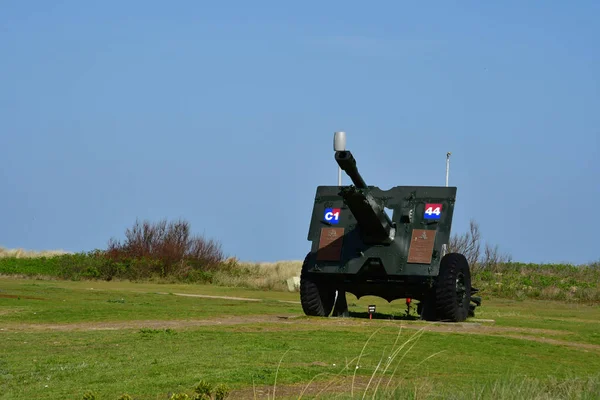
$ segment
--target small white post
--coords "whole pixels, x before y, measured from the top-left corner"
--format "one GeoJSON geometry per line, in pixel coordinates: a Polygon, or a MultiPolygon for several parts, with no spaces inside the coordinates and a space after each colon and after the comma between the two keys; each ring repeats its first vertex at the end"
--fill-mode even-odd
{"type": "MultiPolygon", "coordinates": [[[[346,136],[345,132],[344,132],[339,131],[334,133],[334,151],[345,151],[346,141],[346,136]]],[[[340,166],[338,164],[338,186],[342,186],[342,171],[340,166]]]]}
{"type": "MultiPolygon", "coordinates": [[[[447,152],[446,159],[446,171],[445,182],[445,186],[448,187],[449,181],[449,172],[450,160],[451,152],[447,152]]],[[[442,252],[441,256],[443,257],[447,254],[448,248],[447,244],[443,244],[441,252],[442,252]]]]}
{"type": "Polygon", "coordinates": [[[451,152],[448,152],[446,156],[446,173],[445,182],[445,186],[448,187],[449,181],[449,176],[450,160],[451,152]]]}

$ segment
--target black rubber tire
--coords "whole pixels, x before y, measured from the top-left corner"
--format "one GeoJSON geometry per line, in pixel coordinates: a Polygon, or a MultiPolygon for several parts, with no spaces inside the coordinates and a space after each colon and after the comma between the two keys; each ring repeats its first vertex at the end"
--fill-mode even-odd
{"type": "Polygon", "coordinates": [[[441,261],[439,274],[436,282],[435,297],[437,317],[441,320],[446,321],[461,322],[467,319],[469,315],[471,291],[471,280],[470,271],[467,259],[462,254],[456,253],[449,253],[443,257],[441,261]]]}
{"type": "Polygon", "coordinates": [[[306,257],[303,263],[300,280],[300,294],[301,302],[304,313],[308,316],[328,317],[330,315],[334,305],[335,299],[335,289],[331,288],[324,284],[316,281],[307,273],[307,263],[310,256],[310,252],[306,257]]]}

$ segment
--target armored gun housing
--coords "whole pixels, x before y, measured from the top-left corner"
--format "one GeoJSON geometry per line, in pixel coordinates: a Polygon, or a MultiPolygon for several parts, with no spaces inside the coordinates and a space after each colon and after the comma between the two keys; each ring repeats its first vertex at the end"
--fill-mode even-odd
{"type": "Polygon", "coordinates": [[[469,265],[463,254],[446,252],[449,241],[457,188],[442,186],[397,186],[387,190],[367,185],[358,171],[354,157],[350,151],[336,151],[335,159],[340,167],[352,180],[353,186],[317,186],[308,238],[313,244],[302,265],[300,288],[301,303],[306,316],[329,316],[335,306],[334,315],[347,314],[346,291],[359,298],[370,294],[391,301],[404,298],[419,300],[417,310],[423,320],[463,321],[474,314],[475,307],[480,304],[481,298],[471,296],[478,291],[472,287],[469,265]],[[388,216],[386,209],[391,210],[393,216],[388,216]]]}

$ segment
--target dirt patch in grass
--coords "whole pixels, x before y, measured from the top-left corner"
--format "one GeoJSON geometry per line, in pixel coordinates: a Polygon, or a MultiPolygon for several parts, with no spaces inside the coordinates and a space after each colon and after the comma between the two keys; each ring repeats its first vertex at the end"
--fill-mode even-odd
{"type": "MultiPolygon", "coordinates": [[[[582,349],[600,351],[600,345],[562,340],[544,337],[547,336],[563,336],[572,334],[572,332],[557,330],[528,328],[487,326],[476,324],[456,324],[449,323],[445,324],[435,324],[427,326],[423,329],[430,331],[444,333],[473,334],[480,335],[493,336],[532,341],[548,344],[567,346],[582,349]]],[[[409,329],[416,329],[416,326],[405,326],[409,329]]]]}
{"type": "Polygon", "coordinates": [[[466,322],[468,323],[434,323],[427,326],[427,330],[439,332],[462,333],[479,333],[488,334],[514,332],[518,332],[526,334],[539,335],[548,335],[555,336],[572,334],[572,332],[560,330],[514,327],[493,326],[466,322]]]}
{"type": "Polygon", "coordinates": [[[567,341],[554,339],[550,338],[530,336],[518,335],[494,335],[498,336],[516,339],[534,341],[542,343],[563,346],[567,346],[582,349],[589,350],[600,351],[600,345],[591,344],[587,343],[571,342],[567,341]]]}
{"type": "Polygon", "coordinates": [[[473,334],[502,337],[523,340],[535,341],[541,343],[566,346],[583,349],[600,351],[600,345],[568,341],[544,337],[546,336],[559,336],[572,334],[572,332],[557,330],[526,328],[504,327],[474,326],[470,328],[447,326],[438,326],[436,325],[425,328],[429,331],[465,334],[473,334]]]}
{"type": "MultiPolygon", "coordinates": [[[[463,323],[429,323],[418,321],[420,322],[402,322],[402,328],[414,330],[423,329],[427,331],[442,333],[470,334],[502,337],[516,339],[533,341],[547,344],[568,346],[581,349],[600,351],[600,345],[548,338],[547,336],[564,336],[571,335],[573,332],[559,330],[513,327],[504,327],[465,322],[463,323]]],[[[346,326],[355,325],[365,325],[369,324],[368,320],[364,322],[351,319],[338,319],[338,325],[346,326]]],[[[382,321],[382,324],[399,327],[398,321],[382,321]]]]}
{"type": "MultiPolygon", "coordinates": [[[[435,332],[448,333],[481,333],[486,334],[516,332],[527,334],[561,336],[573,334],[572,332],[561,330],[497,326],[490,324],[475,322],[461,322],[457,323],[447,322],[429,322],[418,320],[411,321],[403,320],[375,320],[371,321],[366,318],[332,318],[296,318],[295,323],[300,324],[326,326],[330,327],[359,326],[386,326],[407,329],[423,329],[435,332]]],[[[295,317],[301,317],[300,315],[295,317]]]]}
{"type": "MultiPolygon", "coordinates": [[[[207,298],[216,299],[234,300],[243,301],[247,301],[258,302],[262,301],[261,299],[251,298],[247,298],[227,296],[204,295],[198,294],[173,293],[173,295],[187,297],[207,298]]],[[[169,293],[160,292],[156,293],[159,294],[168,295],[169,293]]]]}
{"type": "Polygon", "coordinates": [[[4,309],[0,309],[0,316],[7,315],[15,313],[18,313],[23,311],[23,308],[19,308],[11,307],[12,308],[4,309]]]}
{"type": "Polygon", "coordinates": [[[43,300],[48,300],[46,299],[28,296],[16,295],[4,294],[0,294],[0,298],[22,299],[43,300]]]}
{"type": "MultiPolygon", "coordinates": [[[[600,351],[600,345],[568,341],[550,338],[545,336],[564,336],[571,335],[572,332],[560,330],[542,329],[515,327],[502,327],[490,325],[485,325],[477,323],[448,323],[402,322],[400,325],[397,321],[381,322],[381,323],[388,326],[414,330],[423,329],[427,331],[441,333],[470,334],[502,337],[523,340],[528,340],[547,344],[568,346],[583,349],[600,351]]],[[[294,330],[313,330],[317,326],[365,326],[370,324],[369,322],[355,319],[337,318],[331,318],[326,320],[308,319],[288,320],[287,324],[294,324],[294,330]]],[[[260,331],[279,331],[287,328],[275,324],[260,327],[260,331]]],[[[276,322],[283,322],[281,319],[276,322]]]]}
{"type": "Polygon", "coordinates": [[[144,328],[161,329],[172,328],[170,329],[205,326],[226,325],[253,324],[258,323],[292,323],[291,320],[294,316],[274,316],[261,315],[257,316],[237,316],[218,318],[195,320],[143,320],[121,321],[89,322],[62,324],[43,323],[37,324],[7,324],[4,331],[38,331],[42,330],[59,331],[82,331],[105,330],[139,329],[144,328]]]}
{"type": "Polygon", "coordinates": [[[180,329],[207,326],[221,326],[263,324],[267,325],[240,327],[240,331],[256,330],[265,331],[281,331],[289,329],[291,325],[296,330],[310,330],[320,327],[337,327],[386,326],[415,330],[422,329],[426,331],[441,333],[468,334],[503,337],[515,339],[533,341],[547,344],[568,346],[582,349],[600,351],[600,345],[567,341],[546,337],[550,336],[566,336],[573,333],[567,331],[559,330],[512,327],[503,327],[478,323],[428,323],[420,321],[411,322],[403,321],[379,321],[375,324],[367,320],[352,318],[306,318],[301,315],[256,315],[252,316],[233,316],[217,318],[186,320],[145,320],[123,321],[89,322],[65,324],[28,324],[18,323],[4,325],[4,331],[38,331],[42,330],[67,331],[114,330],[151,328],[156,329],[180,329]]]}
{"type": "Polygon", "coordinates": [[[555,321],[578,323],[584,323],[588,324],[591,323],[596,324],[600,324],[600,320],[589,319],[577,318],[568,318],[548,317],[527,317],[532,319],[541,320],[555,321]]]}
{"type": "MultiPolygon", "coordinates": [[[[173,295],[178,296],[190,297],[205,298],[217,299],[232,300],[247,301],[260,302],[265,301],[264,299],[239,297],[227,296],[206,295],[198,294],[192,294],[176,293],[172,293],[173,295]]],[[[277,300],[270,300],[275,301],[280,303],[297,304],[301,304],[301,301],[277,300]]],[[[159,292],[156,294],[161,294],[165,295],[170,293],[159,292]]]]}

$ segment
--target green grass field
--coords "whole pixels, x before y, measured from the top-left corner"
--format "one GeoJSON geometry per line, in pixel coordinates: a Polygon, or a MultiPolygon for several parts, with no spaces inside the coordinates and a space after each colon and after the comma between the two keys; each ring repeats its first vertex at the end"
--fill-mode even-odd
{"type": "Polygon", "coordinates": [[[126,393],[137,399],[167,399],[171,393],[185,392],[192,397],[194,386],[203,380],[215,385],[224,384],[231,390],[229,399],[304,398],[453,398],[461,399],[495,398],[600,398],[600,306],[537,300],[486,299],[475,320],[461,324],[432,324],[403,317],[405,310],[404,302],[389,303],[375,298],[357,299],[348,294],[352,318],[310,318],[303,316],[297,293],[291,293],[200,285],[184,285],[91,281],[54,281],[0,277],[0,399],[83,399],[87,391],[95,393],[98,399],[116,399],[126,393]],[[377,317],[371,320],[364,316],[368,304],[377,304],[377,317]]]}

